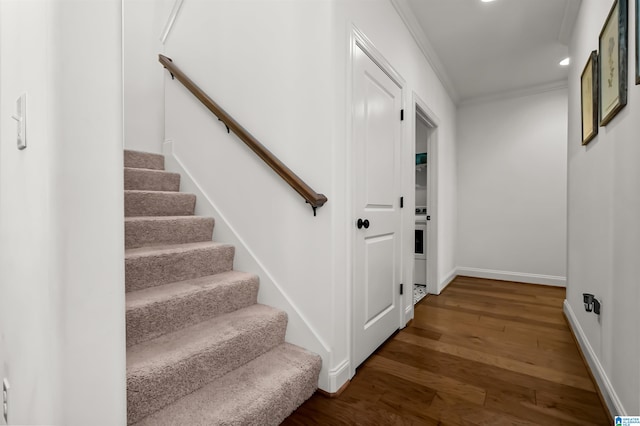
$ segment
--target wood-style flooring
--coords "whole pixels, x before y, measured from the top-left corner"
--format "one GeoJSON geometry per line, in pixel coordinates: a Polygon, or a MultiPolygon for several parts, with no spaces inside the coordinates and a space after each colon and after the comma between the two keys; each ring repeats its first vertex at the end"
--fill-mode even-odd
{"type": "Polygon", "coordinates": [[[410,325],[393,336],[359,367],[351,383],[339,397],[329,398],[317,393],[289,417],[282,425],[559,425],[611,425],[561,310],[566,290],[558,288],[462,277],[458,277],[438,296],[429,296],[415,306],[415,317],[410,325]]]}

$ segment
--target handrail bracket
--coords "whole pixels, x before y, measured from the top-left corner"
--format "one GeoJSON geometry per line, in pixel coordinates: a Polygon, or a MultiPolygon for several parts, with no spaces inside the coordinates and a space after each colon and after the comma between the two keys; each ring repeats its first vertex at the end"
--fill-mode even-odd
{"type": "Polygon", "coordinates": [[[218,118],[218,121],[221,121],[225,126],[228,134],[230,133],[230,129],[228,125],[220,118],[218,118]]]}

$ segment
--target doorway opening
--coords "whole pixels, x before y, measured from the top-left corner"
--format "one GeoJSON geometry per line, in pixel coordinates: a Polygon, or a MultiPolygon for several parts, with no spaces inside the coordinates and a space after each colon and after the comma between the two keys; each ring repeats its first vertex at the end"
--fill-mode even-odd
{"type": "Polygon", "coordinates": [[[429,294],[436,292],[437,286],[436,257],[437,259],[436,230],[435,224],[437,179],[436,169],[437,127],[434,121],[426,111],[426,107],[416,96],[415,109],[415,172],[414,177],[415,199],[415,225],[413,285],[413,303],[416,304],[429,294]]]}

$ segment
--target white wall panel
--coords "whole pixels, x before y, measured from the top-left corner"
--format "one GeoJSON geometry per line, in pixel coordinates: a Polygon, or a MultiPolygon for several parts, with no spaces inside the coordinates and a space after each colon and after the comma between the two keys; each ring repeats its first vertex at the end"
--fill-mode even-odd
{"type": "Polygon", "coordinates": [[[560,89],[522,97],[490,101],[463,106],[458,111],[458,265],[460,274],[547,284],[565,285],[566,277],[566,202],[567,90],[560,89]]]}
{"type": "Polygon", "coordinates": [[[7,377],[11,386],[9,398],[9,424],[113,425],[126,423],[123,234],[121,26],[121,3],[116,0],[96,2],[60,1],[0,2],[0,320],[0,378],[7,377]],[[15,112],[15,100],[22,92],[27,94],[27,148],[21,152],[16,149],[15,124],[11,117],[15,112]]]}
{"type": "Polygon", "coordinates": [[[640,357],[639,336],[640,318],[637,307],[640,300],[638,281],[640,270],[638,255],[640,251],[640,226],[637,213],[640,209],[640,192],[637,187],[640,180],[638,129],[640,118],[640,86],[636,86],[634,58],[635,44],[635,1],[629,0],[629,30],[628,105],[605,127],[601,127],[596,138],[586,146],[581,146],[580,93],[580,75],[591,51],[598,49],[598,36],[608,14],[612,3],[596,0],[583,0],[570,47],[572,62],[569,79],[568,213],[568,288],[567,299],[584,334],[582,338],[588,342],[615,394],[606,396],[608,400],[618,401],[627,415],[636,415],[640,410],[638,396],[640,392],[640,357]],[[594,294],[602,303],[602,313],[599,318],[582,308],[582,296],[585,292],[594,294]]]}

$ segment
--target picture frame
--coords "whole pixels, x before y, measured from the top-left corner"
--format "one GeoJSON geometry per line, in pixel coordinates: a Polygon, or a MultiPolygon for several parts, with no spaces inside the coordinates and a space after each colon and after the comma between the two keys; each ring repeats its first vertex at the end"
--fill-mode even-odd
{"type": "Polygon", "coordinates": [[[635,42],[636,49],[635,47],[636,58],[635,56],[636,62],[636,85],[640,85],[640,30],[639,26],[640,22],[640,0],[636,0],[635,7],[635,37],[636,44],[635,42]]]}
{"type": "Polygon", "coordinates": [[[605,126],[627,105],[627,82],[628,76],[627,72],[628,56],[627,48],[628,30],[628,0],[615,0],[599,36],[598,84],[599,88],[599,106],[600,126],[605,126]]]}
{"type": "Polygon", "coordinates": [[[581,75],[581,113],[582,135],[582,145],[587,145],[598,133],[599,126],[598,121],[598,52],[594,50],[589,56],[581,75]]]}

